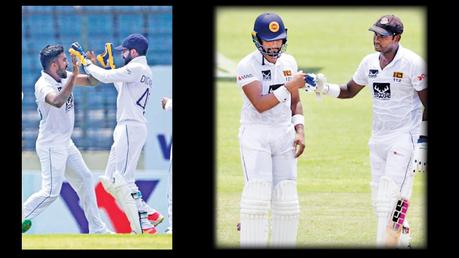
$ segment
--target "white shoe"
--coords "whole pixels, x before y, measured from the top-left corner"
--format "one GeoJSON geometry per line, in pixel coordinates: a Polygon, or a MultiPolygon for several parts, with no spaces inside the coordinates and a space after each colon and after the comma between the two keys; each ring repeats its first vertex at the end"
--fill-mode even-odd
{"type": "Polygon", "coordinates": [[[116,233],[110,230],[105,227],[102,229],[102,230],[91,233],[92,234],[116,234],[116,233]]]}
{"type": "Polygon", "coordinates": [[[168,227],[165,231],[166,234],[172,234],[173,230],[172,232],[172,227],[168,227]]]}

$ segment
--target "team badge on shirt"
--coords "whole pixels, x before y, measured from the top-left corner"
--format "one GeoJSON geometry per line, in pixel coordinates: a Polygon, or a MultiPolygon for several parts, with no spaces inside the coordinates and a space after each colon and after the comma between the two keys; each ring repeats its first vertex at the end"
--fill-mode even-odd
{"type": "Polygon", "coordinates": [[[264,81],[269,80],[271,80],[271,70],[264,70],[266,71],[262,71],[262,77],[264,81]]]}
{"type": "Polygon", "coordinates": [[[371,78],[376,78],[378,73],[378,70],[376,69],[370,69],[369,72],[368,77],[371,78]]]}
{"type": "Polygon", "coordinates": [[[283,72],[284,78],[285,76],[286,81],[290,81],[292,78],[292,74],[291,70],[284,70],[283,72]]]}
{"type": "Polygon", "coordinates": [[[390,83],[375,83],[377,82],[373,83],[373,91],[374,89],[373,95],[376,99],[385,100],[391,99],[390,98],[391,96],[390,83]]]}
{"type": "Polygon", "coordinates": [[[393,75],[393,80],[396,82],[401,82],[401,81],[403,77],[403,73],[401,72],[394,72],[393,75]]]}

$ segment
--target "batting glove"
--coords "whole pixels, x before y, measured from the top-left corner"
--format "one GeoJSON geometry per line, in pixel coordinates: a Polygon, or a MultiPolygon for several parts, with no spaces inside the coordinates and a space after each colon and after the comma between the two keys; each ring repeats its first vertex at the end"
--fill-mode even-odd
{"type": "Polygon", "coordinates": [[[90,64],[91,64],[91,62],[87,57],[83,49],[79,43],[77,42],[73,42],[75,43],[72,43],[71,47],[69,50],[69,51],[72,55],[76,56],[80,63],[84,65],[82,66],[86,66],[90,64]]]}
{"type": "Polygon", "coordinates": [[[315,91],[317,86],[317,75],[316,75],[312,73],[308,73],[307,75],[306,73],[305,80],[306,85],[305,90],[306,92],[315,91]]]}
{"type": "Polygon", "coordinates": [[[427,128],[427,121],[423,121],[422,123],[422,127],[421,134],[415,146],[414,152],[413,163],[413,171],[414,173],[421,172],[426,172],[427,168],[427,132],[426,134],[427,128]]]}
{"type": "Polygon", "coordinates": [[[105,49],[104,53],[98,55],[97,58],[97,59],[101,65],[103,67],[106,69],[115,69],[115,66],[112,51],[113,48],[112,43],[106,43],[105,45],[105,49]]]}

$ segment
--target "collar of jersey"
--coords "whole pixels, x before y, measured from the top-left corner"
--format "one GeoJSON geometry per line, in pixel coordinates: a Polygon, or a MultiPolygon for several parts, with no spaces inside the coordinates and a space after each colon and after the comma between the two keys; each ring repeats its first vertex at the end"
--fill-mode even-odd
{"type": "Polygon", "coordinates": [[[63,78],[61,78],[61,82],[56,81],[56,80],[43,70],[41,72],[43,77],[44,77],[45,80],[54,85],[60,85],[62,82],[63,78]]]}
{"type": "Polygon", "coordinates": [[[395,65],[395,63],[403,57],[404,49],[400,43],[399,42],[399,46],[396,54],[394,58],[390,63],[385,69],[388,67],[395,65]]]}
{"type": "Polygon", "coordinates": [[[270,62],[262,55],[260,51],[257,50],[256,53],[256,61],[261,64],[264,65],[270,66],[274,66],[278,64],[279,60],[279,57],[277,60],[275,64],[274,64],[270,62]]]}
{"type": "Polygon", "coordinates": [[[146,56],[139,56],[134,58],[129,62],[132,63],[138,63],[147,64],[146,56]]]}

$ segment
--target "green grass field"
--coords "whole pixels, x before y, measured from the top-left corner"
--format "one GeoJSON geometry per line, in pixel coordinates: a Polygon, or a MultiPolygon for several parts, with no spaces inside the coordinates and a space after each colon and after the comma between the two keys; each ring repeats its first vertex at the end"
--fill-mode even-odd
{"type": "Polygon", "coordinates": [[[27,249],[167,249],[172,250],[172,235],[163,234],[159,235],[131,235],[127,234],[107,235],[70,234],[58,234],[36,235],[22,235],[22,249],[26,250],[27,249]]]}
{"type": "MultiPolygon", "coordinates": [[[[348,248],[361,247],[373,247],[375,242],[376,220],[371,204],[370,189],[370,173],[369,152],[367,143],[371,133],[371,97],[367,88],[353,99],[341,100],[324,97],[318,102],[314,96],[305,93],[301,95],[305,118],[305,134],[306,148],[304,153],[298,160],[298,188],[301,210],[298,241],[300,247],[348,248]]],[[[372,39],[373,33],[367,30],[383,14],[394,14],[400,17],[404,23],[405,31],[402,36],[401,44],[425,58],[426,14],[423,8],[312,8],[301,7],[297,8],[219,8],[216,18],[217,51],[236,62],[255,49],[250,36],[255,18],[262,12],[271,11],[279,13],[288,29],[288,45],[287,52],[295,57],[299,67],[308,72],[323,72],[331,82],[343,84],[350,80],[362,58],[373,51],[372,39]]],[[[217,80],[217,106],[216,179],[217,189],[216,203],[217,211],[216,226],[217,246],[221,248],[239,247],[239,236],[235,226],[239,220],[239,206],[240,196],[243,186],[243,177],[239,153],[238,132],[240,112],[242,105],[241,92],[234,81],[217,80]]],[[[419,174],[415,179],[408,219],[411,226],[413,239],[412,244],[413,248],[426,248],[426,220],[425,175],[419,174]]]]}

